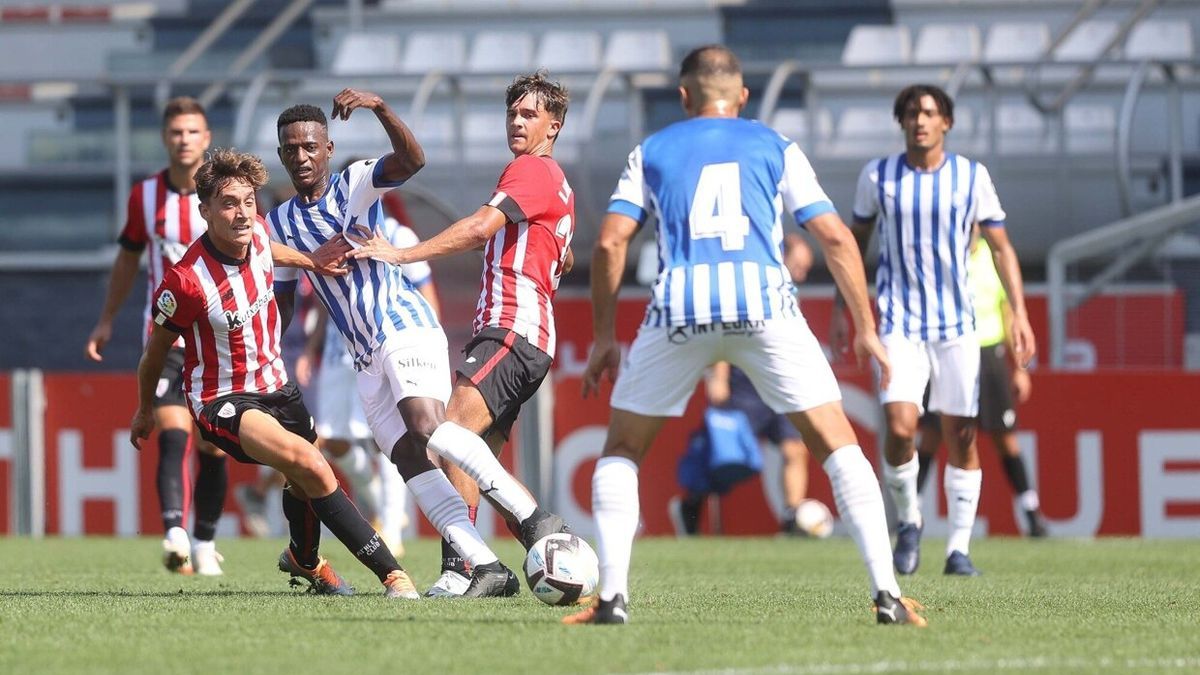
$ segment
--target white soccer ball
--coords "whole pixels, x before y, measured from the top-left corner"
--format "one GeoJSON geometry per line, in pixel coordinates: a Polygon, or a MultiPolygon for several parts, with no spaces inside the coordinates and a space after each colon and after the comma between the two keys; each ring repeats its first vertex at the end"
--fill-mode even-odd
{"type": "Polygon", "coordinates": [[[833,515],[825,504],[815,499],[805,499],[798,505],[795,515],[795,522],[799,530],[811,537],[818,538],[826,538],[832,534],[834,523],[833,515]]]}
{"type": "Polygon", "coordinates": [[[589,601],[598,588],[599,577],[598,558],[586,541],[570,533],[553,533],[539,540],[528,552],[524,565],[524,573],[530,589],[536,598],[549,605],[570,605],[589,601]]]}

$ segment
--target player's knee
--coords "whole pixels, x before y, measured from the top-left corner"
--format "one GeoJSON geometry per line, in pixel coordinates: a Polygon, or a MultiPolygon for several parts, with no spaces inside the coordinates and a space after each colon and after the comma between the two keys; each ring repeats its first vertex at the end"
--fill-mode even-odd
{"type": "Polygon", "coordinates": [[[898,419],[888,420],[888,434],[894,443],[902,444],[906,446],[910,445],[914,442],[916,435],[916,426],[907,420],[898,419]]]}

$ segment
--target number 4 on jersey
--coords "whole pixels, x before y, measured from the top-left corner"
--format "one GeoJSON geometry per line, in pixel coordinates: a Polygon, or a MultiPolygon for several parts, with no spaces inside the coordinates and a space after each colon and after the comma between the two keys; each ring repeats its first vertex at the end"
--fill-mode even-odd
{"type": "Polygon", "coordinates": [[[689,220],[692,239],[720,238],[723,251],[743,250],[750,226],[749,219],[742,210],[739,164],[734,162],[705,165],[701,171],[690,209],[689,220]]]}

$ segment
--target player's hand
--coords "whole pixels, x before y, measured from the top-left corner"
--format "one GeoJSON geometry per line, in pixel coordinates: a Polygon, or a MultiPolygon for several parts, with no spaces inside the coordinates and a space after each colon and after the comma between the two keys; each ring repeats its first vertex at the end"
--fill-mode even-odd
{"type": "Polygon", "coordinates": [[[407,263],[402,250],[395,247],[382,235],[378,228],[364,232],[360,225],[346,231],[346,237],[358,246],[347,253],[348,258],[355,259],[369,258],[396,265],[407,263]]]}
{"type": "Polygon", "coordinates": [[[1012,320],[1011,331],[1014,356],[1018,365],[1022,367],[1028,367],[1036,354],[1037,349],[1035,337],[1027,315],[1014,313],[1012,320]]]}
{"type": "Polygon", "coordinates": [[[582,395],[585,399],[593,393],[599,393],[601,377],[607,373],[607,380],[611,384],[615,381],[619,373],[621,356],[619,346],[615,340],[596,341],[589,357],[588,363],[583,375],[582,395]]]}
{"type": "Polygon", "coordinates": [[[340,233],[334,236],[310,253],[306,254],[313,266],[313,271],[326,276],[345,276],[350,272],[345,266],[347,255],[353,248],[340,233]]]}
{"type": "Polygon", "coordinates": [[[382,98],[375,94],[347,88],[334,97],[331,118],[335,119],[348,120],[353,110],[360,108],[374,110],[383,104],[382,98]]]}
{"type": "Polygon", "coordinates": [[[297,383],[302,387],[306,387],[311,383],[313,372],[313,360],[306,351],[296,359],[294,367],[295,376],[297,383]]]}
{"type": "Polygon", "coordinates": [[[130,427],[130,441],[133,446],[140,451],[140,440],[148,438],[150,434],[154,429],[155,423],[152,410],[148,409],[139,408],[132,419],[130,427]]]}
{"type": "Polygon", "coordinates": [[[93,361],[100,362],[103,360],[102,351],[111,337],[111,324],[107,322],[102,322],[97,324],[91,333],[86,344],[85,351],[86,356],[93,361]]]}
{"type": "Polygon", "coordinates": [[[854,349],[858,365],[863,368],[872,359],[878,364],[879,372],[879,390],[885,390],[890,383],[890,362],[886,350],[876,334],[872,332],[854,336],[854,349]]]}
{"type": "Polygon", "coordinates": [[[1031,395],[1032,387],[1031,379],[1028,371],[1022,368],[1013,370],[1011,381],[1012,394],[1014,398],[1018,403],[1022,404],[1028,401],[1031,395]]]}
{"type": "Polygon", "coordinates": [[[850,348],[850,323],[844,310],[835,306],[830,320],[830,344],[834,362],[840,361],[850,348]]]}

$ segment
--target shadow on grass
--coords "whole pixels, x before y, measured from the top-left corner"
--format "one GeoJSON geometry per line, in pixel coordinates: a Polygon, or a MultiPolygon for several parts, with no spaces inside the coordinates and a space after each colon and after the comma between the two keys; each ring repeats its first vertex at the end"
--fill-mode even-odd
{"type": "Polygon", "coordinates": [[[182,589],[174,591],[139,591],[117,590],[109,591],[72,589],[51,591],[43,590],[0,590],[0,598],[7,597],[104,597],[116,598],[125,597],[150,598],[159,597],[163,598],[194,597],[236,597],[255,598],[267,596],[281,596],[312,597],[305,593],[285,590],[281,591],[241,590],[222,590],[186,591],[182,589]]]}

